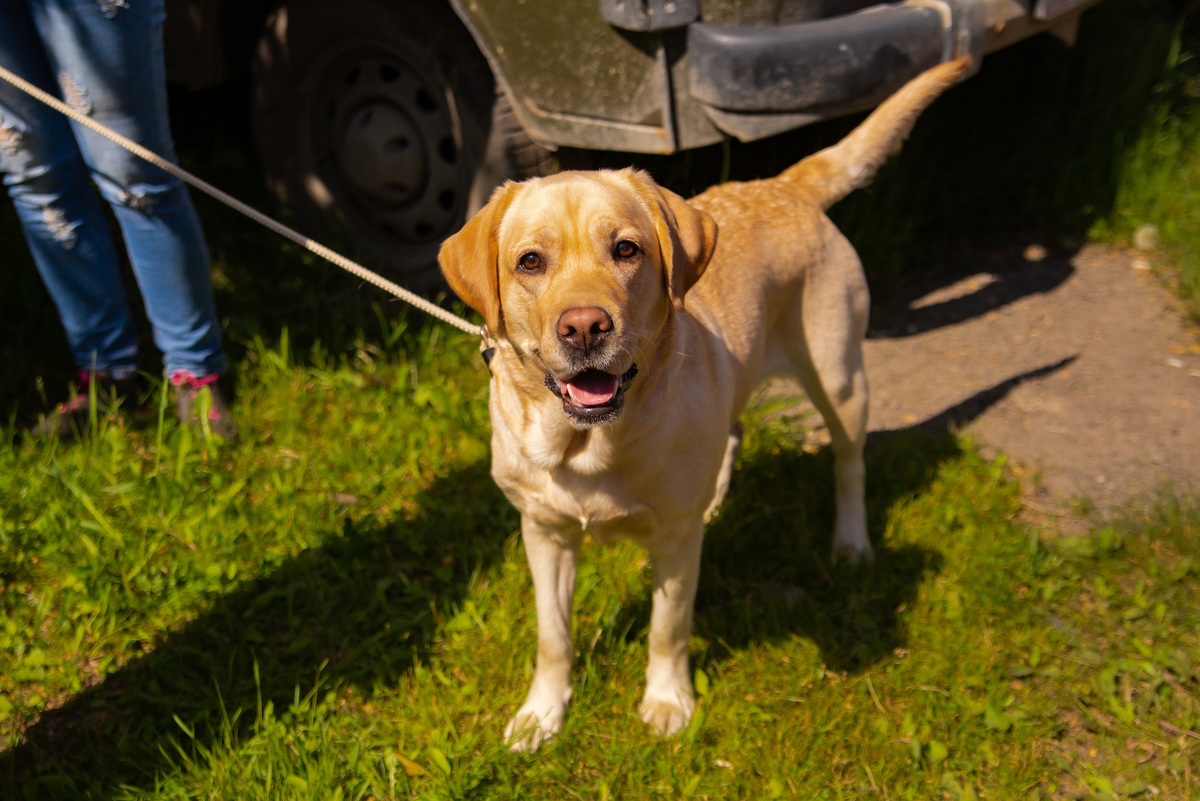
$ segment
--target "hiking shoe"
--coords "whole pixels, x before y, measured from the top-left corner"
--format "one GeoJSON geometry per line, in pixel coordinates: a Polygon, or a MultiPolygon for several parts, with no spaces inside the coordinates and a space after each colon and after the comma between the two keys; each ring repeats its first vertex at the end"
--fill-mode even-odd
{"type": "Polygon", "coordinates": [[[107,413],[116,407],[118,403],[126,398],[136,398],[139,376],[135,373],[124,379],[115,379],[106,371],[96,371],[81,369],[77,375],[79,389],[69,401],[59,404],[51,414],[42,416],[38,423],[31,428],[31,433],[39,437],[56,435],[63,439],[68,439],[85,430],[89,424],[91,415],[90,388],[92,381],[96,381],[97,416],[107,413]]]}
{"type": "Polygon", "coordinates": [[[197,377],[186,371],[178,371],[171,374],[170,381],[175,388],[177,415],[180,420],[207,433],[218,435],[227,442],[233,442],[237,438],[238,429],[230,414],[227,402],[219,385],[220,374],[216,373],[197,377]],[[206,405],[208,413],[202,417],[201,412],[206,405]]]}

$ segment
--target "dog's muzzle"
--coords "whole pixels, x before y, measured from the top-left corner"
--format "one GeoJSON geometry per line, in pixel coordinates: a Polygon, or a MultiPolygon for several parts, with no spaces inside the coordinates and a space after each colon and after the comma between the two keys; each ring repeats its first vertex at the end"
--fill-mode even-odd
{"type": "Polygon", "coordinates": [[[600,425],[611,422],[618,416],[624,404],[623,396],[638,371],[635,364],[620,376],[594,369],[587,369],[569,379],[559,380],[548,371],[544,383],[551,392],[562,399],[564,413],[575,423],[586,426],[600,425]]]}

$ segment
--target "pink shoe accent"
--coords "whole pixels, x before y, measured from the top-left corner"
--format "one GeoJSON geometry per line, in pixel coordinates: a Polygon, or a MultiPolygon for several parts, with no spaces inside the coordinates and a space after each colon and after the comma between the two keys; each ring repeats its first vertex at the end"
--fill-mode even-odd
{"type": "Polygon", "coordinates": [[[76,413],[87,408],[89,397],[89,387],[94,376],[98,383],[104,373],[81,368],[77,372],[78,392],[72,399],[57,406],[56,413],[60,415],[76,413]]]}
{"type": "Polygon", "coordinates": [[[220,377],[220,373],[215,373],[200,377],[196,377],[188,371],[176,371],[170,375],[170,381],[173,386],[180,387],[191,390],[197,390],[203,387],[216,384],[220,377]]]}
{"type": "Polygon", "coordinates": [[[57,414],[62,415],[75,413],[87,408],[89,400],[87,391],[76,394],[70,401],[64,403],[60,403],[57,408],[57,414]]]}

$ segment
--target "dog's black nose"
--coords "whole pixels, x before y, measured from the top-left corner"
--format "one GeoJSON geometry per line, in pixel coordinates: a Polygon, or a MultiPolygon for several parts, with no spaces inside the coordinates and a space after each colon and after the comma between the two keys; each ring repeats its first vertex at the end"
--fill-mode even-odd
{"type": "Polygon", "coordinates": [[[557,325],[557,331],[559,338],[573,347],[586,351],[595,346],[611,332],[613,326],[611,317],[602,309],[595,307],[569,309],[560,316],[557,325]]]}

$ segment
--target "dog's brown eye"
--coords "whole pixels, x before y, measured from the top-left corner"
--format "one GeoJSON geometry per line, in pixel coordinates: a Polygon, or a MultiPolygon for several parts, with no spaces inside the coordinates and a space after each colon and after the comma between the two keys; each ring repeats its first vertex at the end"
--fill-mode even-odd
{"type": "Polygon", "coordinates": [[[539,272],[542,268],[542,261],[539,255],[531,252],[523,255],[519,261],[519,267],[526,272],[539,272]]]}
{"type": "Polygon", "coordinates": [[[638,249],[637,245],[629,241],[621,241],[616,245],[615,252],[618,257],[623,259],[627,259],[631,258],[638,253],[638,249]]]}

